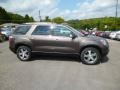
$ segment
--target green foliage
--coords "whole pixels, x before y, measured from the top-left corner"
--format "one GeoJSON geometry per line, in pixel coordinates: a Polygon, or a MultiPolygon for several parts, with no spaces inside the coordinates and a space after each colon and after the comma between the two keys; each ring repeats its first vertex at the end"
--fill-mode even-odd
{"type": "Polygon", "coordinates": [[[30,18],[28,14],[26,14],[24,20],[25,18],[25,22],[29,22],[29,18],[30,18]]]}
{"type": "MultiPolygon", "coordinates": [[[[113,17],[106,17],[102,18],[96,18],[92,19],[78,20],[72,20],[66,21],[66,24],[67,23],[71,26],[77,29],[85,29],[83,30],[87,29],[90,29],[97,28],[97,29],[102,31],[107,30],[113,31],[118,30],[120,30],[120,17],[117,18],[113,17]],[[107,26],[107,28],[104,27],[107,26]]],[[[4,8],[0,7],[0,24],[7,23],[21,23],[30,22],[34,22],[34,21],[33,17],[31,17],[27,14],[26,13],[25,17],[18,14],[14,14],[6,11],[4,8]]],[[[55,17],[57,18],[50,19],[49,16],[46,16],[44,21],[47,22],[54,22],[60,24],[65,22],[64,19],[60,17],[55,17]]]]}
{"type": "Polygon", "coordinates": [[[10,15],[11,20],[9,20],[13,23],[24,23],[24,17],[20,15],[11,13],[8,13],[9,17],[10,15]]]}
{"type": "Polygon", "coordinates": [[[0,7],[0,24],[7,23],[19,23],[32,22],[34,21],[33,17],[28,16],[30,15],[25,15],[25,17],[18,14],[11,13],[6,11],[4,8],[0,7]]]}
{"type": "Polygon", "coordinates": [[[52,21],[53,22],[59,24],[64,23],[64,19],[60,17],[55,17],[57,18],[53,18],[52,21]]]}
{"type": "Polygon", "coordinates": [[[27,14],[26,13],[24,20],[26,22],[34,22],[34,21],[33,17],[31,17],[27,14]]]}
{"type": "Polygon", "coordinates": [[[50,20],[49,16],[46,16],[44,21],[47,22],[51,22],[51,18],[50,20]]]}
{"type": "Polygon", "coordinates": [[[102,18],[96,18],[92,19],[78,20],[71,20],[67,21],[68,24],[77,29],[84,29],[85,31],[86,27],[88,29],[98,28],[97,29],[102,31],[107,30],[113,31],[116,30],[120,30],[120,16],[119,18],[109,17],[106,17],[102,18]],[[107,28],[104,27],[107,25],[107,28]],[[115,24],[115,20],[116,18],[116,22],[115,24]]]}
{"type": "Polygon", "coordinates": [[[9,23],[11,19],[10,16],[9,16],[4,8],[0,7],[0,24],[4,23],[6,23],[4,22],[9,23]]]}

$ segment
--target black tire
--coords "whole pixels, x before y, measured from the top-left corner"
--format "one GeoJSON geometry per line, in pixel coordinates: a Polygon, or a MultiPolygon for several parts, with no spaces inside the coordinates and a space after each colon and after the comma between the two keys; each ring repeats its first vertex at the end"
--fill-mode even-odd
{"type": "Polygon", "coordinates": [[[31,58],[31,49],[27,46],[19,46],[17,49],[17,57],[22,61],[29,61],[31,58]],[[19,50],[23,49],[24,50],[22,51],[27,50],[26,55],[28,55],[25,59],[25,54],[23,55],[20,55],[20,52],[23,53],[19,50]],[[24,56],[22,57],[24,57],[24,59],[20,57],[24,56]]]}
{"type": "Polygon", "coordinates": [[[82,62],[83,63],[89,65],[94,65],[100,63],[101,55],[99,50],[93,47],[88,47],[84,49],[81,53],[80,58],[82,62]],[[85,54],[89,53],[90,50],[92,54],[90,55],[94,54],[96,56],[92,56],[92,58],[91,60],[91,56],[87,55],[85,54]],[[93,58],[95,60],[92,61],[93,58]],[[86,57],[84,56],[86,55],[86,57]],[[93,54],[93,52],[94,52],[94,53],[93,54]],[[89,58],[88,59],[88,57],[89,57],[89,58]]]}
{"type": "Polygon", "coordinates": [[[6,40],[6,39],[5,35],[1,35],[0,38],[0,42],[2,42],[6,40]]]}
{"type": "Polygon", "coordinates": [[[4,35],[2,35],[3,42],[4,41],[6,40],[6,36],[4,35]]]}
{"type": "Polygon", "coordinates": [[[1,35],[0,38],[0,42],[4,41],[3,40],[1,35]]]}

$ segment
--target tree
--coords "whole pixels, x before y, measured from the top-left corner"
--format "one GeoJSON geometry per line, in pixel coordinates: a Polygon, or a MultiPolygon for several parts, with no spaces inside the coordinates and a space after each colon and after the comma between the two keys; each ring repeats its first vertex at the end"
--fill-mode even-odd
{"type": "Polygon", "coordinates": [[[51,18],[50,20],[49,16],[46,16],[45,18],[45,22],[51,22],[51,18]]]}
{"type": "Polygon", "coordinates": [[[9,23],[11,20],[10,16],[8,15],[6,10],[4,8],[0,7],[0,24],[5,23],[9,23]]]}
{"type": "Polygon", "coordinates": [[[34,18],[32,17],[30,17],[30,21],[33,22],[34,22],[34,18]]]}
{"type": "Polygon", "coordinates": [[[31,17],[27,14],[26,14],[24,19],[26,23],[27,22],[33,22],[34,21],[33,17],[31,17]]]}
{"type": "Polygon", "coordinates": [[[52,21],[59,24],[64,23],[64,19],[60,17],[55,17],[57,18],[53,18],[52,21]]]}
{"type": "Polygon", "coordinates": [[[19,23],[32,22],[34,21],[34,18],[32,17],[28,17],[30,16],[26,14],[25,17],[21,15],[12,13],[11,12],[7,12],[4,8],[0,7],[0,24],[7,23],[19,23]]]}
{"type": "Polygon", "coordinates": [[[87,27],[87,29],[96,28],[99,30],[103,31],[108,30],[113,31],[117,29],[118,30],[120,30],[120,17],[118,17],[116,21],[117,21],[115,24],[115,17],[105,17],[103,18],[95,18],[91,19],[77,20],[71,20],[67,21],[68,24],[73,27],[77,29],[84,29],[84,31],[87,27]],[[105,28],[105,25],[107,25],[107,28],[105,28]]]}
{"type": "Polygon", "coordinates": [[[9,17],[10,16],[12,24],[13,23],[20,23],[18,24],[23,23],[24,23],[24,17],[18,14],[8,13],[9,17]]]}
{"type": "Polygon", "coordinates": [[[26,14],[24,20],[25,18],[25,22],[29,22],[30,17],[28,16],[30,15],[26,14]]]}

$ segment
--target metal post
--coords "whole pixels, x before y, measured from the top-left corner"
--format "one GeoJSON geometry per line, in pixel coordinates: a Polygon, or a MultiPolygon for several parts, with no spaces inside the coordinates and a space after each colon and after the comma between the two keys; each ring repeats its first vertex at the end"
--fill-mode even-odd
{"type": "Polygon", "coordinates": [[[115,27],[116,25],[115,29],[117,30],[117,23],[118,11],[118,0],[116,0],[116,9],[115,20],[115,27]]]}
{"type": "Polygon", "coordinates": [[[116,19],[118,15],[118,0],[116,0],[116,19]]]}
{"type": "Polygon", "coordinates": [[[40,11],[39,9],[39,19],[41,23],[41,18],[40,11]]]}

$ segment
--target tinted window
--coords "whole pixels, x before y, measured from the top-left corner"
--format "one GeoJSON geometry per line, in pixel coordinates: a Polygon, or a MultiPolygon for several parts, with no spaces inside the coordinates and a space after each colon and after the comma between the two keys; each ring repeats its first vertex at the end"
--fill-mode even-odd
{"type": "Polygon", "coordinates": [[[31,26],[19,26],[19,28],[18,26],[14,32],[14,34],[19,35],[25,35],[27,33],[31,26]]]}
{"type": "Polygon", "coordinates": [[[52,35],[57,36],[62,36],[71,37],[72,36],[72,32],[67,28],[60,26],[55,27],[52,31],[52,35]]]}
{"type": "Polygon", "coordinates": [[[67,27],[74,31],[77,35],[82,36],[84,36],[84,34],[83,34],[77,30],[67,25],[65,26],[67,27]]]}
{"type": "Polygon", "coordinates": [[[33,33],[31,34],[34,35],[49,35],[50,33],[50,27],[48,26],[37,26],[33,33]]]}
{"type": "Polygon", "coordinates": [[[1,31],[11,31],[11,29],[9,28],[2,28],[1,31]]]}

